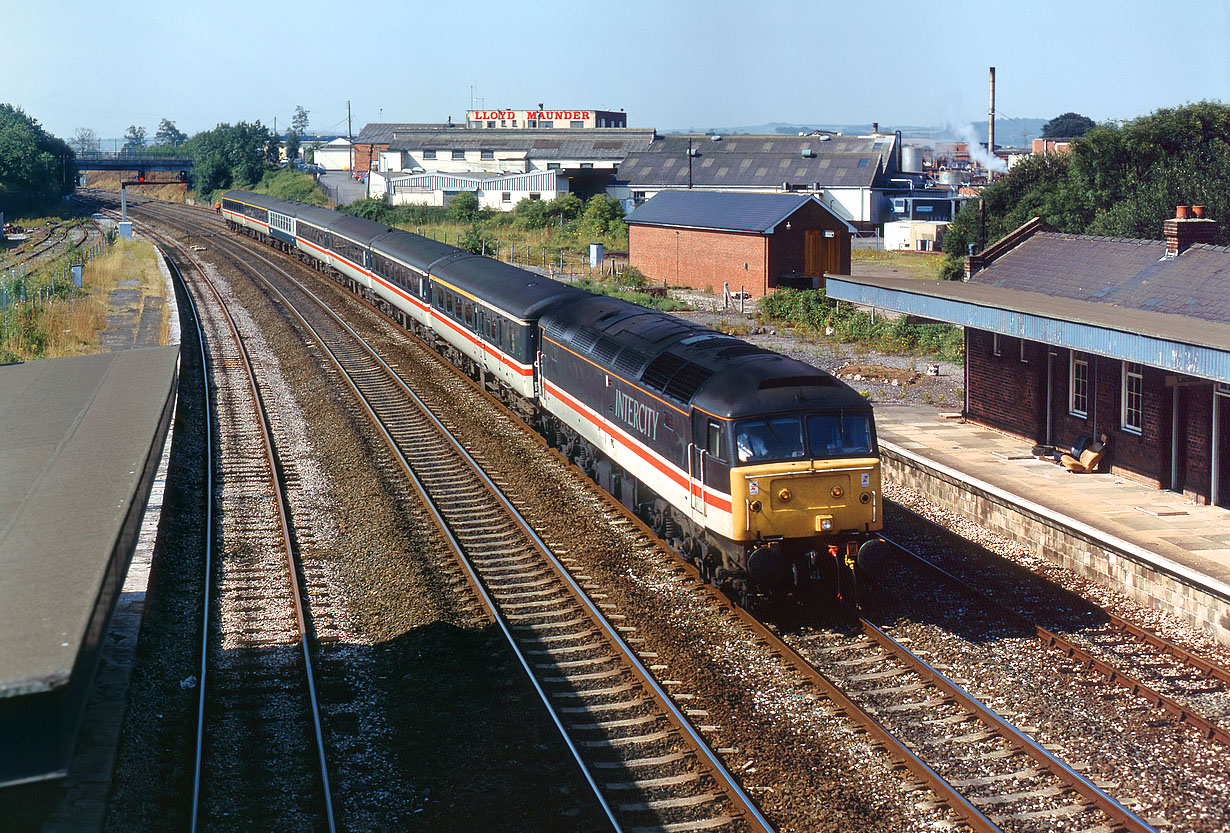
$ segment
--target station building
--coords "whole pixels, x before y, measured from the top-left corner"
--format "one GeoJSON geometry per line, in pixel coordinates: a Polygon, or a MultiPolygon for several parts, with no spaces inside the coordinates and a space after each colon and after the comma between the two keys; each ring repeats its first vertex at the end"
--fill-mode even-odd
{"type": "Polygon", "coordinates": [[[851,241],[854,228],[813,195],[710,192],[693,190],[662,190],[624,218],[629,230],[629,263],[652,279],[714,292],[746,292],[758,298],[779,287],[815,288],[823,285],[823,274],[849,274],[851,241]]]}
{"type": "Polygon", "coordinates": [[[1165,223],[1162,240],[1130,240],[1059,234],[1035,219],[967,261],[967,282],[933,282],[885,276],[827,276],[829,297],[959,325],[965,328],[966,368],[964,417],[1044,447],[1068,448],[1081,438],[1110,441],[1103,469],[1158,488],[1179,492],[1199,503],[1230,505],[1230,281],[1230,248],[1210,245],[1218,226],[1197,206],[1192,217],[1184,205],[1165,223]]]}

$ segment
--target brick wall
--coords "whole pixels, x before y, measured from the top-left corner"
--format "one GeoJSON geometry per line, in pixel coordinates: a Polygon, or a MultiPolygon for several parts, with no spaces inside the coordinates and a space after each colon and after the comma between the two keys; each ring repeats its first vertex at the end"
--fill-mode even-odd
{"type": "Polygon", "coordinates": [[[755,296],[765,295],[767,284],[765,239],[763,235],[631,225],[629,229],[629,262],[653,280],[721,293],[725,282],[729,282],[731,291],[745,290],[755,296]]]}
{"type": "MultiPolygon", "coordinates": [[[[1212,383],[1177,388],[1166,386],[1167,371],[1144,367],[1142,391],[1142,431],[1138,434],[1123,428],[1122,400],[1123,382],[1122,361],[1089,355],[1089,407],[1085,418],[1071,414],[1069,399],[1070,353],[1058,347],[1052,360],[1051,439],[1056,448],[1069,448],[1080,436],[1097,438],[1104,434],[1110,439],[1110,450],[1104,463],[1114,473],[1156,488],[1170,488],[1172,445],[1172,397],[1179,396],[1178,424],[1182,427],[1178,450],[1179,490],[1197,501],[1208,502],[1211,496],[1212,383]]],[[[1038,444],[1046,442],[1046,378],[1047,346],[1026,341],[1024,363],[1021,359],[1019,339],[1001,335],[999,357],[994,355],[992,333],[970,329],[966,361],[969,374],[969,420],[1038,444]]],[[[1230,400],[1223,405],[1222,428],[1230,438],[1230,400]]],[[[1223,504],[1230,502],[1230,489],[1221,494],[1223,504]]],[[[1223,471],[1223,484],[1230,479],[1223,471]]],[[[1230,472],[1230,458],[1224,468],[1230,472]]]]}
{"type": "Polygon", "coordinates": [[[903,449],[893,450],[881,445],[884,482],[896,483],[921,491],[936,505],[967,517],[1007,539],[1029,547],[1038,556],[1116,590],[1145,605],[1170,613],[1209,633],[1222,642],[1230,645],[1230,619],[1226,599],[1166,570],[1164,565],[1151,563],[1148,555],[1090,536],[1054,518],[1017,505],[1004,497],[968,484],[935,469],[903,449]]]}

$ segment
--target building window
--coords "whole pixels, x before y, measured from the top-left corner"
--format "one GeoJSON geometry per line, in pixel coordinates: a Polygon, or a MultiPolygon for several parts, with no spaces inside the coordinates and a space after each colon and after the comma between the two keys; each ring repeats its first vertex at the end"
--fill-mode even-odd
{"type": "Polygon", "coordinates": [[[501,192],[501,203],[511,203],[511,192],[501,192]]]}
{"type": "Polygon", "coordinates": [[[541,200],[541,193],[530,193],[527,197],[531,200],[541,200]]]}
{"type": "Polygon", "coordinates": [[[639,205],[646,200],[646,191],[633,191],[632,194],[633,200],[635,204],[639,205]]]}
{"type": "Polygon", "coordinates": [[[1087,359],[1077,357],[1078,353],[1072,352],[1070,356],[1069,393],[1069,408],[1072,415],[1080,417],[1087,417],[1088,413],[1089,378],[1089,364],[1087,359]]]}
{"type": "Polygon", "coordinates": [[[580,168],[585,169],[593,169],[593,162],[580,162],[580,168]]]}
{"type": "Polygon", "coordinates": [[[1000,333],[993,333],[992,354],[997,357],[1002,356],[1000,337],[1000,333]]]}
{"type": "Polygon", "coordinates": [[[1024,363],[1027,363],[1028,361],[1026,353],[1026,340],[1022,338],[1019,341],[1019,360],[1024,363]]]}
{"type": "Polygon", "coordinates": [[[423,151],[423,159],[427,160],[429,159],[433,160],[436,159],[436,150],[432,149],[427,149],[423,151]]]}
{"type": "Polygon", "coordinates": [[[527,120],[527,126],[530,128],[536,128],[537,126],[537,121],[535,120],[527,120]]]}
{"type": "Polygon", "coordinates": [[[517,121],[518,120],[515,119],[511,120],[511,126],[515,128],[515,127],[519,126],[517,125],[517,121]]]}
{"type": "Polygon", "coordinates": [[[584,128],[584,122],[582,121],[570,121],[570,128],[584,128]]]}
{"type": "Polygon", "coordinates": [[[480,150],[480,159],[485,160],[494,160],[494,150],[480,150]]]}
{"type": "Polygon", "coordinates": [[[1122,428],[1126,431],[1138,434],[1142,433],[1143,419],[1143,368],[1140,363],[1124,362],[1122,373],[1121,400],[1122,428]]]}
{"type": "Polygon", "coordinates": [[[486,127],[489,128],[493,128],[497,125],[495,121],[487,121],[486,123],[486,127]]]}
{"type": "Polygon", "coordinates": [[[506,120],[500,120],[500,127],[507,127],[507,125],[506,120]]]}
{"type": "Polygon", "coordinates": [[[451,153],[451,158],[454,160],[465,160],[465,151],[463,150],[454,149],[451,153]]]}
{"type": "Polygon", "coordinates": [[[542,128],[553,128],[553,121],[541,121],[539,125],[542,128]]]}
{"type": "Polygon", "coordinates": [[[863,168],[868,167],[869,159],[865,158],[861,158],[856,166],[859,168],[863,168]]]}
{"type": "Polygon", "coordinates": [[[560,170],[560,163],[556,162],[547,162],[547,170],[560,170]]]}

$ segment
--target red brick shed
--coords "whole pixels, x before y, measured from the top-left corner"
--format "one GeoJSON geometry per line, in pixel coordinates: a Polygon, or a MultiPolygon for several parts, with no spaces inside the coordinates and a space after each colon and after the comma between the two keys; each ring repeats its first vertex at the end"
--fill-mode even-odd
{"type": "Polygon", "coordinates": [[[629,263],[654,280],[716,292],[743,290],[758,298],[780,286],[822,288],[825,274],[849,274],[852,226],[812,195],[663,190],[625,217],[629,230],[629,263]]]}

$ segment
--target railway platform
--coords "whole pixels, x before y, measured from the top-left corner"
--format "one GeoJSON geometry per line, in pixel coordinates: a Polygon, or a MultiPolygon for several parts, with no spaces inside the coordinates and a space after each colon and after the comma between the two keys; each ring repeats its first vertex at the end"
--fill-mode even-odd
{"type": "Polygon", "coordinates": [[[1222,507],[1200,505],[1178,493],[1156,489],[1112,473],[1071,473],[1053,461],[1033,456],[1030,442],[924,408],[895,405],[876,405],[876,416],[886,479],[920,490],[937,505],[970,517],[1004,537],[1030,547],[1035,554],[1109,586],[1140,603],[1170,613],[1230,644],[1230,511],[1222,507]]]}

